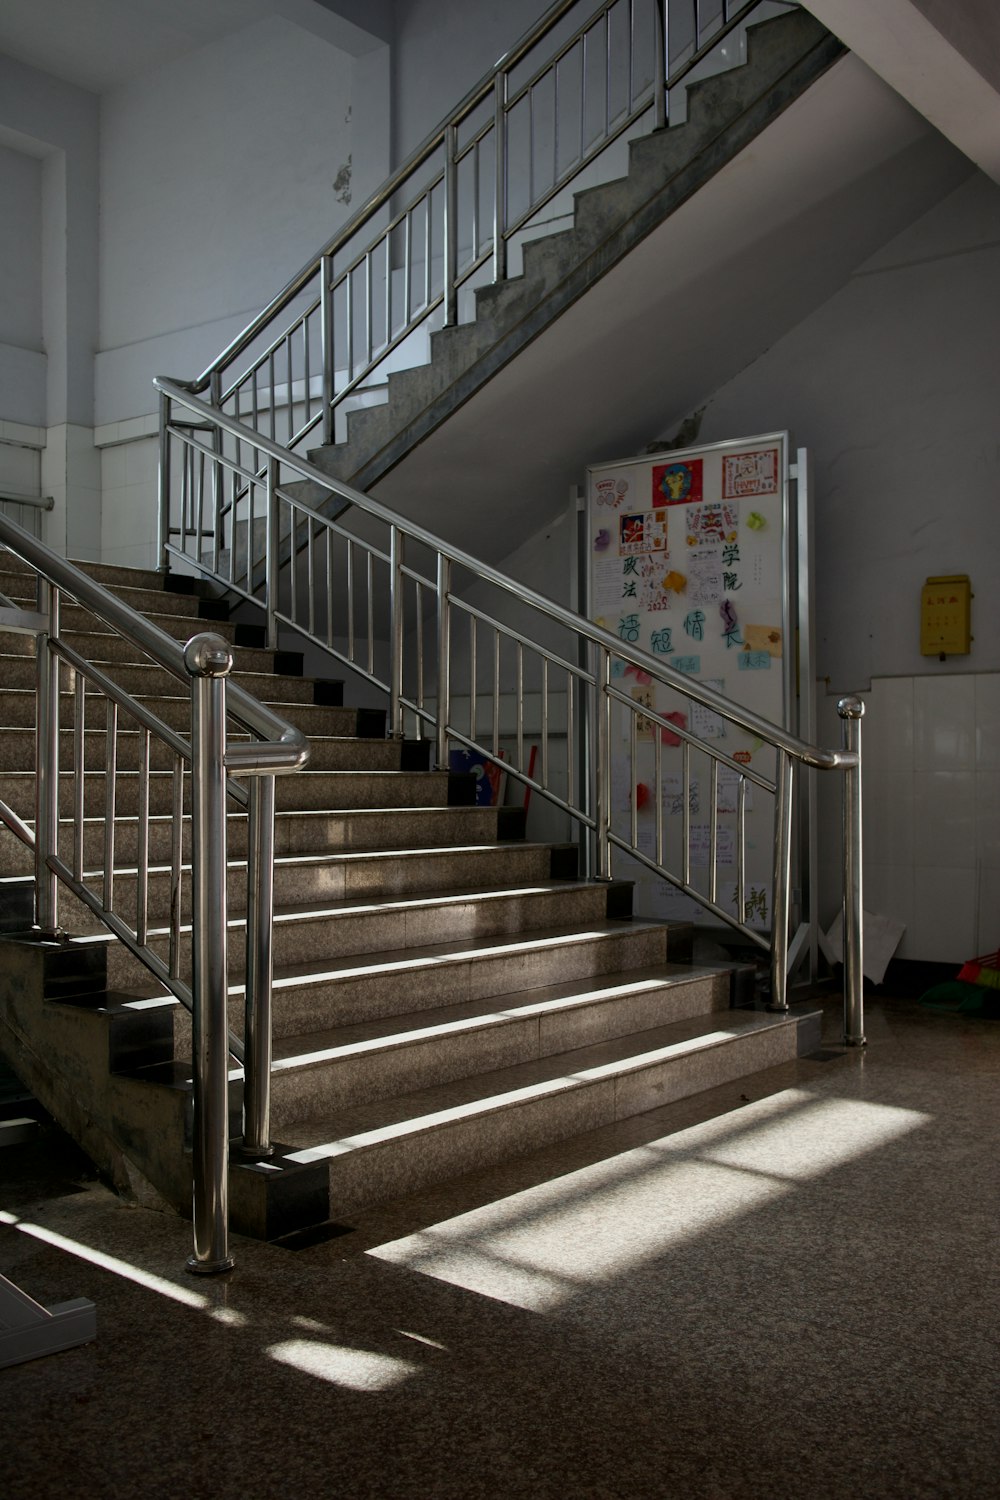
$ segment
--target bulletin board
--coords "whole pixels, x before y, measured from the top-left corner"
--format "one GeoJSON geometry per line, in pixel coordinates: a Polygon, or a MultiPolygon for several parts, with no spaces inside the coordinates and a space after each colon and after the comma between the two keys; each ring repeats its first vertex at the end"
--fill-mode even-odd
{"type": "MultiPolygon", "coordinates": [[[[587,470],[587,515],[589,538],[588,614],[611,633],[795,734],[799,729],[795,670],[798,537],[790,490],[789,434],[777,433],[594,465],[587,470]]],[[[681,739],[641,718],[633,763],[627,711],[616,714],[612,735],[612,828],[629,832],[635,803],[639,849],[654,857],[657,799],[661,797],[666,863],[678,869],[684,813],[681,739]],[[660,734],[660,785],[655,783],[654,731],[660,734]]],[[[624,692],[770,778],[775,774],[774,750],[621,660],[612,667],[624,692]]],[[[770,926],[773,849],[773,797],[748,784],[746,791],[744,920],[763,929],[770,926]]],[[[636,881],[634,909],[641,916],[705,921],[705,908],[626,854],[616,858],[615,875],[636,881]]],[[[722,767],[716,789],[717,904],[736,913],[737,774],[722,767]]],[[[709,891],[710,757],[692,749],[689,791],[693,886],[709,891]]]]}

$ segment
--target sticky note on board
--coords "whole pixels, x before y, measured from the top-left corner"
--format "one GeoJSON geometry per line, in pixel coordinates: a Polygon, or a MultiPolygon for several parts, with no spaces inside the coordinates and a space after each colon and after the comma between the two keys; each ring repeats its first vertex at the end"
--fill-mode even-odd
{"type": "Polygon", "coordinates": [[[780,627],[774,626],[743,624],[744,639],[747,646],[751,651],[760,652],[767,652],[768,656],[781,658],[782,654],[782,632],[780,627]]]}

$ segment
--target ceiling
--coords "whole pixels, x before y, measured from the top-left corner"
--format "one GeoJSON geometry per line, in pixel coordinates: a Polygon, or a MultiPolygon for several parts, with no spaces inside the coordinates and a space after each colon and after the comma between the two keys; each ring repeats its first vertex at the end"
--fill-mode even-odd
{"type": "Polygon", "coordinates": [[[510,552],[510,535],[527,537],[565,507],[570,486],[580,482],[583,463],[617,459],[665,437],[664,423],[685,414],[836,292],[868,257],[968,176],[972,165],[861,63],[848,55],[773,122],[758,138],[374,486],[377,497],[467,550],[495,562],[510,552]],[[505,444],[503,463],[483,462],[499,432],[518,436],[505,444]],[[504,524],[484,536],[482,515],[504,516],[504,524]],[[473,475],[476,505],[455,503],[469,485],[473,475]]]}
{"type": "Polygon", "coordinates": [[[4,0],[0,7],[0,52],[58,78],[97,93],[105,92],[145,71],[264,18],[272,12],[271,0],[170,0],[168,5],[162,0],[4,0]]]}

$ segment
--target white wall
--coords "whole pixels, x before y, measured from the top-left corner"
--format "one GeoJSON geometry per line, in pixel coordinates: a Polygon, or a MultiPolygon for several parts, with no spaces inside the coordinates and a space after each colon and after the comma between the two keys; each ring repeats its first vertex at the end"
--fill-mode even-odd
{"type": "Polygon", "coordinates": [[[40,352],[42,344],[41,220],[42,169],[40,160],[0,145],[0,201],[4,206],[0,218],[0,264],[4,268],[0,283],[0,341],[40,352]]]}
{"type": "Polygon", "coordinates": [[[502,5],[472,0],[457,6],[449,0],[408,0],[397,7],[392,69],[393,106],[392,163],[398,166],[494,64],[527,31],[547,7],[543,0],[509,0],[502,5]]]}
{"type": "MultiPolygon", "coordinates": [[[[995,729],[1000,678],[1000,599],[992,585],[1000,560],[1000,531],[996,524],[1000,471],[997,413],[1000,409],[1000,189],[977,173],[858,269],[843,289],[721,389],[706,396],[699,440],[708,441],[786,427],[812,454],[814,473],[819,738],[839,744],[836,698],[850,691],[865,694],[865,906],[907,924],[898,956],[955,963],[1000,941],[994,913],[1000,886],[1000,790],[995,729]],[[927,576],[968,572],[974,589],[972,652],[946,661],[920,656],[919,591],[927,576]]],[[[838,785],[823,776],[820,785],[821,920],[830,922],[838,903],[838,785]]]]}
{"type": "Polygon", "coordinates": [[[155,409],[152,376],[165,373],[192,379],[271,298],[352,211],[333,184],[351,156],[352,61],[345,53],[293,24],[274,18],[212,43],[104,96],[101,116],[100,345],[96,418],[99,425],[142,415],[155,409]]]}
{"type": "Polygon", "coordinates": [[[1000,597],[991,585],[1000,561],[1000,531],[995,521],[1000,475],[997,412],[1000,407],[1000,189],[979,173],[865,263],[840,292],[727,384],[694,404],[706,408],[698,440],[710,441],[788,426],[814,460],[817,631],[816,670],[835,693],[866,688],[873,675],[1000,671],[1000,597]],[[943,663],[919,655],[919,590],[927,575],[969,572],[974,587],[972,656],[943,663]]]}

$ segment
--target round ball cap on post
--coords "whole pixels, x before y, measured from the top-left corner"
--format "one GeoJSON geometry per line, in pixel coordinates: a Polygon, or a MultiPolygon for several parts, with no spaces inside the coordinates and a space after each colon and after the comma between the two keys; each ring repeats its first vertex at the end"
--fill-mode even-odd
{"type": "Polygon", "coordinates": [[[192,676],[216,678],[228,676],[233,666],[233,656],[228,644],[223,638],[212,633],[202,633],[190,639],[184,647],[184,662],[192,676]]]}
{"type": "Polygon", "coordinates": [[[839,716],[844,719],[861,719],[865,713],[865,704],[859,697],[852,695],[839,699],[837,707],[839,716]]]}

